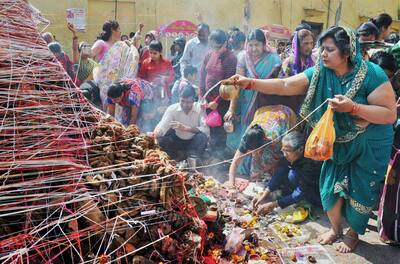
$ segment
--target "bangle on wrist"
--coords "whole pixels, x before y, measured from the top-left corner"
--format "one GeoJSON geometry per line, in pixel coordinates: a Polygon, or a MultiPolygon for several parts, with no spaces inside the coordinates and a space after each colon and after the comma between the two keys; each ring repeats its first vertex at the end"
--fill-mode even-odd
{"type": "Polygon", "coordinates": [[[255,88],[255,83],[256,83],[255,79],[250,79],[249,84],[248,83],[247,87],[244,88],[247,90],[251,90],[255,88]]]}
{"type": "Polygon", "coordinates": [[[360,104],[354,102],[351,110],[351,114],[355,115],[359,112],[360,106],[360,104]]]}
{"type": "Polygon", "coordinates": [[[75,40],[79,38],[77,36],[72,36],[74,37],[71,39],[75,40]]]}

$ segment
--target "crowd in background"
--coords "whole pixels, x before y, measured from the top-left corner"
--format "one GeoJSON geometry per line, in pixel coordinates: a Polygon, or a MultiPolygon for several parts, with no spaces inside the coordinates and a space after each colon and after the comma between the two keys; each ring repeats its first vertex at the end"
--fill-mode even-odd
{"type": "MultiPolygon", "coordinates": [[[[215,162],[233,158],[229,171],[229,185],[235,186],[236,175],[248,176],[252,181],[266,181],[266,191],[253,203],[256,207],[271,193],[283,186],[287,189],[287,195],[271,203],[266,203],[258,208],[259,212],[267,213],[277,206],[283,208],[304,199],[315,205],[331,209],[330,196],[323,193],[324,182],[318,184],[321,166],[326,173],[327,166],[303,157],[305,140],[310,130],[310,126],[295,127],[313,103],[306,92],[296,92],[285,94],[284,90],[270,93],[268,81],[258,83],[254,80],[276,80],[275,87],[312,87],[325,98],[333,98],[320,89],[332,91],[334,84],[341,88],[332,95],[344,94],[350,89],[360,89],[368,96],[375,89],[389,80],[397,99],[400,95],[398,72],[400,61],[400,45],[398,33],[391,33],[392,18],[386,14],[381,14],[370,21],[362,24],[355,30],[357,39],[352,39],[352,34],[339,27],[335,27],[322,34],[322,39],[314,35],[311,26],[303,23],[295,28],[291,40],[273,42],[266,31],[255,29],[245,33],[235,26],[226,31],[211,28],[204,23],[198,25],[197,36],[189,40],[178,36],[166,53],[157,31],[143,33],[144,25],[140,24],[136,32],[122,36],[118,21],[106,21],[98,38],[92,45],[86,42],[79,42],[74,27],[67,25],[72,34],[72,58],[67,55],[51,33],[46,33],[42,36],[67,73],[89,101],[98,108],[114,116],[125,126],[137,124],[142,132],[155,137],[161,148],[178,161],[187,161],[190,168],[200,163],[215,162]],[[220,82],[235,75],[241,76],[246,87],[240,90],[238,97],[229,101],[223,99],[219,92],[220,82]],[[329,58],[336,48],[340,49],[339,55],[348,59],[349,70],[342,75],[337,72],[333,75],[323,64],[332,63],[343,63],[329,58]],[[365,79],[363,87],[353,87],[353,80],[360,77],[361,73],[365,79]],[[325,87],[320,86],[325,82],[329,84],[325,87]],[[245,153],[252,153],[244,158],[245,153]],[[329,46],[327,40],[333,41],[329,46]]],[[[322,243],[330,243],[340,232],[335,213],[330,215],[333,231],[321,239],[322,243]]],[[[337,250],[344,252],[352,251],[357,244],[350,241],[337,250]]],[[[343,130],[351,122],[340,114],[336,120],[343,130]]],[[[384,122],[362,116],[371,125],[384,122]]],[[[362,209],[372,207],[359,202],[351,204],[362,209]]],[[[384,172],[380,171],[380,179],[373,185],[382,186],[384,172]]],[[[356,234],[363,234],[365,226],[353,229],[356,234]]],[[[348,112],[356,114],[358,106],[356,102],[348,112]]],[[[355,155],[368,150],[350,149],[355,155]]],[[[355,220],[362,222],[366,219],[356,215],[355,220]]],[[[357,95],[355,101],[368,102],[357,95]]],[[[356,140],[352,135],[344,133],[351,141],[356,140]]],[[[388,157],[382,156],[381,162],[388,163],[388,157]]],[[[357,136],[365,130],[356,130],[357,136]]],[[[348,237],[357,240],[351,232],[348,237]]]]}

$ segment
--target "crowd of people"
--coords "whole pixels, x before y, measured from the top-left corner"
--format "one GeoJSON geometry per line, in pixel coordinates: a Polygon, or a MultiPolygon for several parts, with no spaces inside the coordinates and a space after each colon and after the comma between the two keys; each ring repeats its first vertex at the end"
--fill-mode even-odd
{"type": "Polygon", "coordinates": [[[371,211],[376,204],[390,157],[397,118],[396,100],[399,96],[398,67],[400,63],[400,47],[398,35],[391,33],[392,18],[386,14],[381,14],[360,26],[356,30],[335,26],[318,36],[314,35],[311,26],[304,24],[297,26],[289,43],[279,42],[275,48],[266,32],[256,28],[246,34],[235,27],[226,32],[219,29],[212,30],[204,23],[198,25],[197,36],[189,40],[179,36],[173,43],[168,56],[164,56],[164,48],[156,31],[150,31],[142,38],[144,25],[139,25],[137,31],[123,36],[117,21],[106,21],[98,38],[93,45],[80,42],[72,25],[67,25],[72,34],[72,61],[50,32],[43,35],[49,47],[71,78],[89,101],[127,126],[137,124],[142,132],[155,137],[161,148],[178,161],[187,160],[191,168],[209,159],[222,161],[232,159],[226,184],[234,189],[237,177],[246,177],[253,181],[265,182],[265,191],[252,202],[258,214],[267,214],[277,207],[283,208],[304,200],[325,210],[332,225],[331,231],[321,235],[320,244],[331,244],[342,234],[342,215],[351,227],[336,250],[343,253],[353,251],[359,241],[358,234],[364,234],[371,211]],[[333,157],[323,163],[304,158],[304,147],[307,136],[328,107],[327,100],[334,111],[336,138],[333,157]],[[219,96],[220,81],[229,79],[241,88],[238,98],[228,101],[219,96]],[[283,196],[267,203],[267,198],[278,189],[284,189],[283,196]]]}

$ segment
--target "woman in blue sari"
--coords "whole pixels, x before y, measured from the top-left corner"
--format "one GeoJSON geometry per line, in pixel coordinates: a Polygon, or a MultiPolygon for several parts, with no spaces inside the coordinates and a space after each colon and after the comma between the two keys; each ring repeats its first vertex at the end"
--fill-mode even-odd
{"type": "MultiPolygon", "coordinates": [[[[252,78],[261,79],[265,79],[270,77],[275,67],[280,66],[281,62],[278,54],[267,49],[267,44],[264,32],[259,29],[257,29],[250,32],[247,38],[246,51],[241,52],[238,57],[237,73],[252,78]]],[[[266,105],[265,102],[260,102],[261,98],[257,91],[247,90],[241,90],[239,98],[231,101],[229,109],[224,118],[225,121],[233,120],[234,124],[234,132],[227,135],[227,147],[232,151],[236,151],[243,135],[245,131],[252,121],[255,111],[260,107],[266,105]]]]}
{"type": "Polygon", "coordinates": [[[377,197],[378,185],[385,175],[390,155],[393,138],[392,124],[396,121],[396,107],[395,96],[391,85],[384,71],[377,65],[370,62],[363,61],[359,45],[353,31],[340,27],[333,27],[323,34],[319,39],[320,53],[316,65],[299,74],[286,79],[266,80],[259,80],[238,76],[233,77],[234,82],[245,88],[268,94],[289,95],[307,94],[299,114],[313,127],[327,109],[327,100],[334,110],[334,121],[336,136],[333,156],[323,164],[320,179],[320,190],[322,205],[328,216],[332,226],[331,230],[321,235],[319,240],[321,244],[332,244],[342,233],[342,215],[350,226],[343,240],[336,248],[339,252],[346,253],[354,250],[359,240],[358,235],[365,233],[370,213],[377,197]],[[307,116],[316,109],[310,117],[307,116]]]}

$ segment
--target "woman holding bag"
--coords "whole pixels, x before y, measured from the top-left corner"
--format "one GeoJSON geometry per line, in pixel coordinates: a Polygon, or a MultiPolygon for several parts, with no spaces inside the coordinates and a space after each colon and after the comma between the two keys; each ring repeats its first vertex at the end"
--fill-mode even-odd
{"type": "MultiPolygon", "coordinates": [[[[211,51],[206,56],[199,73],[199,81],[200,95],[204,96],[210,88],[217,84],[220,81],[228,78],[235,74],[237,61],[236,56],[231,51],[227,49],[227,34],[221,30],[216,30],[210,33],[209,40],[211,51]]],[[[228,110],[229,102],[222,99],[219,95],[217,87],[207,94],[207,97],[202,99],[208,102],[207,115],[211,115],[206,117],[207,123],[210,127],[210,145],[213,152],[217,150],[217,154],[222,154],[226,145],[226,133],[222,125],[222,118],[228,110]]]]}
{"type": "Polygon", "coordinates": [[[320,179],[320,190],[322,205],[328,216],[332,226],[331,230],[321,235],[319,240],[321,244],[332,244],[342,233],[342,213],[350,226],[342,242],[337,245],[338,252],[347,253],[353,251],[359,242],[358,234],[364,234],[372,207],[375,203],[378,184],[384,177],[390,156],[393,134],[392,125],[396,119],[396,106],[394,93],[387,77],[380,67],[372,63],[363,61],[359,44],[353,31],[340,27],[332,27],[319,38],[320,54],[315,66],[308,69],[304,72],[286,79],[264,80],[249,79],[241,76],[233,76],[233,81],[241,87],[268,94],[287,95],[306,95],[305,99],[299,114],[304,118],[323,103],[323,106],[307,119],[309,125],[313,127],[323,114],[328,106],[324,103],[328,100],[335,112],[334,121],[336,136],[333,156],[323,164],[320,179]]]}

